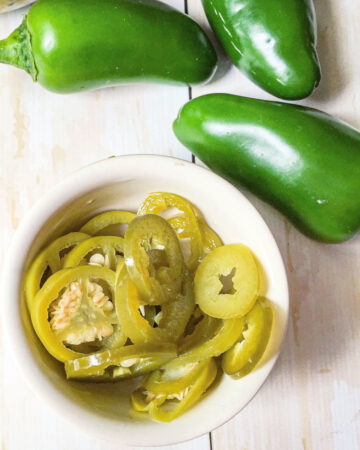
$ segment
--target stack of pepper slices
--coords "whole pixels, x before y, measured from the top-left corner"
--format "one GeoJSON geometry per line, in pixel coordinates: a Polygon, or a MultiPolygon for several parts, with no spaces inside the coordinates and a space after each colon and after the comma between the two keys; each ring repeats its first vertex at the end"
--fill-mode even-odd
{"type": "Polygon", "coordinates": [[[36,257],[26,274],[25,281],[25,293],[34,329],[47,351],[55,358],[64,363],[67,378],[87,382],[115,382],[144,375],[139,388],[132,393],[131,401],[134,410],[149,413],[152,418],[159,421],[172,421],[197,401],[223,372],[237,378],[248,374],[261,359],[269,340],[273,314],[268,300],[259,297],[259,272],[253,253],[242,244],[224,245],[218,235],[208,226],[199,210],[184,198],[171,193],[152,193],[145,200],[136,214],[124,211],[110,211],[97,215],[84,225],[79,232],[72,232],[55,240],[36,257]],[[115,235],[123,225],[127,226],[125,236],[115,235]]]}

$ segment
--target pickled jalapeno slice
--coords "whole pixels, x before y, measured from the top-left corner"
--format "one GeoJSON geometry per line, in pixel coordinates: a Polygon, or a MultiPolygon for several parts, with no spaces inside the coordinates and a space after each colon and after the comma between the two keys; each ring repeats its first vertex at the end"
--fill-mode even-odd
{"type": "Polygon", "coordinates": [[[146,314],[142,314],[142,308],[146,308],[148,305],[143,306],[140,301],[139,293],[135,285],[128,276],[125,265],[118,267],[117,273],[116,290],[116,309],[120,324],[126,335],[130,338],[132,342],[137,344],[148,343],[177,342],[183,333],[187,323],[195,307],[191,278],[186,275],[183,285],[182,290],[175,299],[161,306],[160,318],[156,319],[157,323],[156,327],[146,318],[146,314]]]}
{"type": "Polygon", "coordinates": [[[260,298],[255,304],[251,311],[244,317],[244,321],[242,333],[240,338],[222,357],[222,367],[224,372],[237,378],[244,376],[250,372],[255,367],[262,357],[268,344],[270,337],[273,319],[273,311],[269,302],[265,298],[260,298]]]}
{"type": "Polygon", "coordinates": [[[190,246],[190,253],[185,255],[185,261],[186,265],[189,270],[195,270],[203,253],[203,248],[202,237],[197,218],[196,218],[192,204],[184,198],[174,194],[162,192],[156,192],[149,195],[142,204],[138,211],[138,215],[151,214],[160,214],[170,208],[176,211],[173,218],[169,218],[169,222],[178,234],[179,239],[188,239],[190,246]],[[179,217],[179,221],[175,220],[179,217]]]}
{"type": "Polygon", "coordinates": [[[260,279],[257,264],[253,255],[249,248],[241,244],[232,244],[216,248],[203,259],[196,272],[195,277],[195,298],[201,310],[212,317],[227,319],[241,317],[248,313],[253,306],[258,296],[260,279]]]}
{"type": "Polygon", "coordinates": [[[155,370],[170,360],[177,357],[177,353],[176,346],[172,344],[160,344],[156,345],[142,344],[140,345],[130,345],[119,348],[114,348],[71,360],[65,362],[65,369],[67,378],[76,379],[80,379],[107,375],[114,380],[136,377],[155,370]]]}
{"type": "Polygon", "coordinates": [[[115,273],[107,268],[91,266],[80,266],[75,268],[61,270],[52,275],[36,295],[31,312],[31,317],[34,328],[40,340],[49,353],[57,359],[64,362],[98,350],[102,345],[106,345],[106,339],[114,334],[114,324],[118,324],[118,321],[113,301],[115,297],[115,273]]]}
{"type": "MultiPolygon", "coordinates": [[[[184,275],[184,263],[178,239],[174,231],[171,227],[164,219],[159,216],[153,215],[146,215],[135,218],[130,224],[125,234],[124,249],[125,261],[129,275],[139,291],[142,300],[144,304],[155,304],[159,305],[170,301],[172,297],[177,295],[180,291],[184,275]],[[157,265],[151,255],[154,250],[163,252],[163,260],[160,259],[160,263],[157,265]]],[[[157,253],[157,259],[159,262],[159,256],[157,253]]]]}
{"type": "Polygon", "coordinates": [[[99,236],[90,238],[82,242],[67,255],[64,261],[64,268],[68,268],[86,264],[97,266],[103,266],[115,271],[118,263],[123,258],[124,246],[124,238],[117,236],[99,236]]]}
{"type": "Polygon", "coordinates": [[[108,211],[97,215],[91,219],[82,227],[80,231],[87,234],[92,236],[100,234],[109,234],[103,232],[108,227],[116,225],[128,225],[136,216],[136,214],[126,211],[108,211]]]}
{"type": "Polygon", "coordinates": [[[63,264],[62,255],[63,252],[74,247],[83,241],[89,238],[89,235],[79,232],[72,232],[58,238],[48,245],[35,259],[26,273],[24,285],[25,293],[27,304],[30,311],[35,295],[40,289],[46,275],[47,277],[61,269],[63,264]]]}

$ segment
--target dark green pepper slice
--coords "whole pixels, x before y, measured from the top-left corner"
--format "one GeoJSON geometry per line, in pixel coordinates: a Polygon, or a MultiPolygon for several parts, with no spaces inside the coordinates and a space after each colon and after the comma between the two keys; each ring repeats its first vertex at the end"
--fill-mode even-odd
{"type": "Polygon", "coordinates": [[[0,42],[0,61],[12,64],[26,70],[33,79],[49,90],[60,93],[67,93],[131,82],[159,82],[186,85],[203,83],[210,79],[216,69],[217,59],[215,51],[201,27],[189,17],[164,3],[155,0],[44,0],[39,0],[30,9],[21,26],[6,39],[0,42]]]}
{"type": "Polygon", "coordinates": [[[285,214],[302,232],[316,240],[335,243],[347,240],[360,230],[360,132],[323,112],[296,105],[259,100],[224,94],[211,94],[194,99],[183,107],[174,125],[174,131],[179,140],[201,159],[211,169],[235,183],[240,183],[285,214]]]}

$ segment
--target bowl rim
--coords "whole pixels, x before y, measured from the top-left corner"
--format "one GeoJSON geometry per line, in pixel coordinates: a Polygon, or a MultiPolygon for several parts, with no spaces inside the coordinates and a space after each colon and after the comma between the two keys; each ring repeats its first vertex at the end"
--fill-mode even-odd
{"type": "MultiPolygon", "coordinates": [[[[27,339],[24,333],[20,309],[20,302],[12,299],[18,299],[21,286],[25,261],[32,242],[45,222],[66,203],[90,191],[106,184],[106,174],[116,166],[120,182],[127,178],[124,174],[124,169],[131,167],[136,170],[153,163],[158,167],[162,165],[170,167],[178,166],[196,172],[199,176],[212,178],[234,194],[256,215],[263,228],[279,268],[278,282],[281,286],[286,304],[283,332],[279,340],[278,351],[272,358],[268,369],[258,386],[251,393],[246,403],[221,416],[218,420],[208,420],[205,426],[198,426],[196,431],[182,430],[182,436],[171,439],[160,436],[155,440],[148,442],[147,433],[129,437],[124,426],[124,438],[121,443],[133,446],[155,446],[172,445],[194,439],[212,431],[232,419],[245,407],[258,391],[268,377],[280,353],[286,333],[289,314],[289,292],[286,271],[280,251],[270,230],[261,215],[248,199],[232,184],[208,169],[188,161],[169,156],[142,154],[112,156],[92,163],[74,171],[50,189],[35,204],[21,222],[13,237],[6,256],[1,281],[1,289],[3,296],[1,307],[2,322],[7,345],[18,368],[31,390],[62,419],[77,426],[88,433],[89,429],[101,439],[113,441],[112,437],[103,432],[98,432],[95,415],[80,407],[68,408],[75,403],[56,390],[35,360],[27,347],[27,339]],[[95,172],[102,173],[102,183],[95,183],[94,178],[88,175],[95,172]]],[[[112,420],[105,417],[101,419],[107,421],[112,420]]],[[[115,439],[120,443],[119,434],[115,439]]]]}

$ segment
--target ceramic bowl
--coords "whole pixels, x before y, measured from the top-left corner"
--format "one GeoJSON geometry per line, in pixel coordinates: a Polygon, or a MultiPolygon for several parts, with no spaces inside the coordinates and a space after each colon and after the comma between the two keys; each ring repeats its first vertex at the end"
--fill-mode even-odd
{"type": "Polygon", "coordinates": [[[205,168],[180,160],[162,156],[134,155],[107,159],[86,167],[69,176],[49,191],[31,210],[17,231],[8,254],[4,270],[2,308],[3,325],[8,339],[8,346],[29,385],[38,396],[66,420],[101,438],[125,444],[144,446],[167,445],[191,439],[210,431],[224,423],[238,413],[251,399],[266,379],[277,358],[286,327],[288,312],[288,291],[286,275],[280,253],[271,233],[260,215],[246,198],[234,186],[205,168]],[[23,297],[23,277],[24,271],[35,255],[54,238],[71,230],[76,230],[92,215],[109,209],[121,209],[135,211],[145,196],[154,191],[165,191],[178,194],[192,201],[203,213],[210,226],[214,228],[226,243],[244,243],[252,249],[261,265],[262,279],[261,293],[273,302],[275,313],[274,327],[268,348],[261,362],[253,372],[238,381],[224,375],[217,387],[201,401],[175,421],[164,424],[151,421],[133,413],[129,406],[129,397],[134,381],[126,381],[115,384],[92,384],[66,381],[62,364],[51,358],[35,336],[30,323],[23,297]]]}

